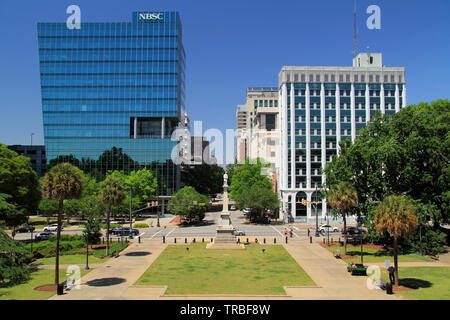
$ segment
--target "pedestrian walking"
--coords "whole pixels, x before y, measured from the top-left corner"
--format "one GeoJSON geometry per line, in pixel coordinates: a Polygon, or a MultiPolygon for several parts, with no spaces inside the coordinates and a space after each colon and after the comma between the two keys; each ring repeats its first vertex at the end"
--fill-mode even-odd
{"type": "Polygon", "coordinates": [[[293,233],[292,228],[289,233],[291,238],[293,237],[293,233]]]}
{"type": "Polygon", "coordinates": [[[309,238],[310,235],[310,229],[308,227],[307,232],[309,238]]]}
{"type": "Polygon", "coordinates": [[[284,228],[284,234],[286,237],[288,232],[287,228],[284,228]]]}

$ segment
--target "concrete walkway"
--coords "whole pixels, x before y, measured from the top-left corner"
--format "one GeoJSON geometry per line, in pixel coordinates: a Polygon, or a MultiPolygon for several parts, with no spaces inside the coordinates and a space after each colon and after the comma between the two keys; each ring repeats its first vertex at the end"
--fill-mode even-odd
{"type": "Polygon", "coordinates": [[[294,242],[292,241],[289,245],[283,244],[284,247],[320,288],[313,289],[305,288],[296,288],[286,289],[287,293],[297,299],[321,299],[344,300],[351,300],[355,299],[362,300],[397,300],[402,298],[395,295],[387,295],[386,292],[378,289],[369,289],[366,284],[367,277],[363,276],[352,276],[346,269],[346,263],[340,259],[336,259],[331,255],[317,243],[294,242]]]}
{"type": "Polygon", "coordinates": [[[99,266],[90,272],[81,279],[81,288],[66,291],[64,295],[51,297],[50,300],[106,300],[129,299],[150,299],[158,297],[161,293],[161,288],[154,290],[146,290],[146,295],[142,296],[142,290],[135,291],[132,286],[167,246],[159,241],[146,241],[142,243],[134,243],[120,253],[120,257],[110,259],[99,266]]]}

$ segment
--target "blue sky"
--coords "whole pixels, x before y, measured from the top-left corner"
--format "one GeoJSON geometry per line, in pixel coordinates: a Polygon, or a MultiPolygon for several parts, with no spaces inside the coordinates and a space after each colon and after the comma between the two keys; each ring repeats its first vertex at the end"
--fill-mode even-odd
{"type": "MultiPolygon", "coordinates": [[[[350,66],[352,62],[353,38],[353,0],[259,0],[178,0],[79,1],[45,0],[33,1],[1,0],[0,5],[0,126],[0,142],[8,144],[30,144],[30,133],[35,133],[32,144],[43,144],[43,135],[36,30],[36,22],[65,22],[67,18],[66,9],[71,4],[80,5],[82,22],[130,21],[132,11],[180,11],[183,27],[183,40],[187,56],[186,67],[186,108],[191,118],[191,124],[195,120],[203,120],[203,129],[216,128],[224,131],[228,128],[235,128],[235,105],[245,103],[245,89],[250,86],[277,86],[278,73],[283,65],[340,66],[350,66]]],[[[357,9],[358,39],[360,51],[382,52],[384,66],[402,66],[406,67],[407,100],[409,104],[449,97],[450,89],[449,73],[450,69],[450,0],[413,1],[399,0],[359,0],[357,9]],[[366,26],[366,8],[373,3],[381,8],[381,30],[368,30],[366,26]]]]}

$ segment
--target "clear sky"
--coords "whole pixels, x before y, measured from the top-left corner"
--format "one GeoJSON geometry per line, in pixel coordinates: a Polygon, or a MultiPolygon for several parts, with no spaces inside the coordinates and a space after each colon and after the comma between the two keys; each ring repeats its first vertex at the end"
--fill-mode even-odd
{"type": "MultiPolygon", "coordinates": [[[[0,142],[8,144],[30,144],[30,133],[35,133],[32,144],[43,144],[43,136],[36,28],[36,22],[65,22],[67,18],[66,9],[71,3],[80,6],[82,22],[104,22],[131,21],[131,12],[136,11],[180,11],[183,27],[183,41],[187,57],[186,64],[186,108],[191,118],[191,123],[196,120],[203,120],[203,129],[216,128],[222,130],[235,128],[235,105],[245,103],[245,89],[250,86],[277,86],[278,74],[283,65],[340,66],[350,66],[352,62],[353,38],[353,0],[184,0],[128,0],[88,1],[42,0],[37,1],[9,0],[0,0],[0,142]]],[[[359,51],[383,52],[383,64],[387,66],[402,66],[406,67],[407,100],[409,104],[449,97],[450,89],[450,0],[358,0],[357,17],[359,51]],[[366,8],[373,3],[381,8],[381,30],[369,30],[366,26],[366,8]]]]}

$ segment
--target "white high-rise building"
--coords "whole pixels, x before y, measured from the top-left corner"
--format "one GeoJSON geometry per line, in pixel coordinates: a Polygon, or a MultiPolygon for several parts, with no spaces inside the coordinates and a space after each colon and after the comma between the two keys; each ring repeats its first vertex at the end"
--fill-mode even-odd
{"type": "MultiPolygon", "coordinates": [[[[279,74],[279,95],[280,107],[279,126],[281,134],[280,145],[280,158],[279,191],[282,202],[279,216],[287,221],[288,214],[296,221],[314,221],[316,213],[315,208],[301,205],[302,198],[308,201],[318,201],[316,192],[327,180],[322,170],[334,154],[339,154],[339,141],[348,138],[353,142],[358,135],[358,130],[364,127],[377,110],[387,114],[394,114],[406,105],[405,67],[388,67],[382,66],[382,53],[360,53],[354,58],[352,67],[283,66],[279,74]]],[[[323,200],[317,206],[318,218],[326,219],[327,203],[323,200]]]]}

